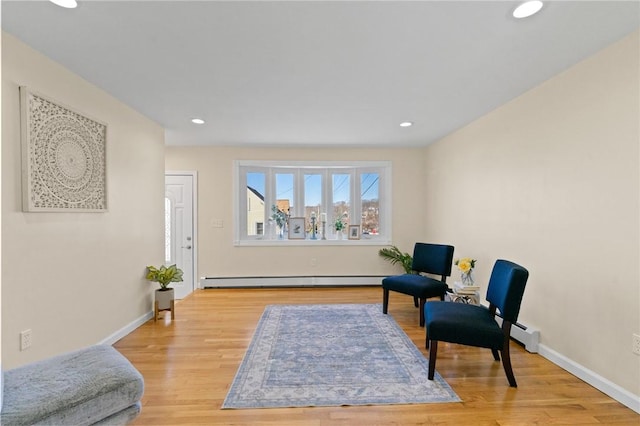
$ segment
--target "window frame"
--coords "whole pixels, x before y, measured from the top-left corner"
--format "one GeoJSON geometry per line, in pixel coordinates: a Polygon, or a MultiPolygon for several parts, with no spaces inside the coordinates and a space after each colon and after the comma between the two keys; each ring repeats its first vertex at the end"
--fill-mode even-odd
{"type": "Polygon", "coordinates": [[[234,192],[233,211],[234,233],[234,245],[238,246],[283,245],[389,245],[392,240],[392,198],[391,185],[392,167],[390,161],[274,161],[252,160],[235,160],[234,165],[233,188],[234,192]],[[380,182],[378,188],[379,227],[382,231],[376,235],[362,235],[359,240],[344,240],[329,239],[305,240],[271,239],[268,230],[268,219],[271,214],[271,206],[276,204],[275,183],[275,175],[289,170],[294,176],[294,185],[291,203],[291,217],[305,217],[305,195],[304,178],[305,174],[321,174],[321,199],[320,204],[327,215],[327,228],[334,223],[333,212],[333,174],[350,174],[350,183],[349,218],[358,218],[358,226],[362,223],[361,175],[365,173],[378,173],[380,182]],[[264,173],[265,177],[264,204],[265,208],[264,231],[263,235],[247,235],[247,173],[264,173]]]}

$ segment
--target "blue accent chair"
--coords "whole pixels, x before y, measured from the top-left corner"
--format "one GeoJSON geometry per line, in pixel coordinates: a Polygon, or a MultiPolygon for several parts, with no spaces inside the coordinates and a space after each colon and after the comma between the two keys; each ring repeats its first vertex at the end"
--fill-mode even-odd
{"type": "Polygon", "coordinates": [[[387,315],[388,309],[389,291],[394,291],[413,296],[414,302],[420,311],[420,327],[424,326],[425,321],[424,314],[424,309],[427,298],[439,297],[442,301],[448,288],[445,277],[451,276],[451,272],[454,247],[449,245],[445,245],[422,243],[416,243],[414,247],[412,267],[416,274],[406,274],[388,277],[382,280],[383,294],[383,313],[387,315]],[[423,273],[441,276],[439,280],[423,275],[423,273]]]}
{"type": "Polygon", "coordinates": [[[506,260],[497,260],[494,265],[488,286],[486,298],[489,303],[489,307],[467,304],[444,302],[428,302],[424,308],[426,323],[426,347],[429,351],[429,363],[428,378],[433,381],[437,353],[438,341],[447,342],[491,349],[495,360],[500,362],[499,351],[502,352],[502,361],[504,369],[511,387],[517,387],[511,364],[509,348],[511,327],[517,320],[525,287],[529,274],[527,270],[521,266],[506,260]],[[500,327],[495,319],[496,311],[498,311],[503,320],[500,327]]]}

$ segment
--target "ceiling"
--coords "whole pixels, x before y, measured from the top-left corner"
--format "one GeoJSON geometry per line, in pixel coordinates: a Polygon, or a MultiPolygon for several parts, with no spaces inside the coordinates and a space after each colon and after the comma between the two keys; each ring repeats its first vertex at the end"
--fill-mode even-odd
{"type": "Polygon", "coordinates": [[[548,1],[540,13],[528,19],[517,20],[510,15],[518,2],[506,1],[80,1],[77,9],[65,9],[44,1],[1,1],[2,28],[164,127],[168,145],[410,147],[425,146],[462,127],[639,28],[640,5],[639,1],[548,1]],[[207,120],[203,126],[190,123],[195,116],[207,120]],[[399,127],[402,121],[413,121],[413,127],[399,127]]]}

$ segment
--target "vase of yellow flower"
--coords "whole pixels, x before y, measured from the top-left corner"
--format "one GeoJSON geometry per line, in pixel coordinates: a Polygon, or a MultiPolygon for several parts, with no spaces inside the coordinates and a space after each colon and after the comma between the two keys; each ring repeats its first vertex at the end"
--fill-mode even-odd
{"type": "Polygon", "coordinates": [[[474,286],[473,268],[475,267],[476,259],[468,258],[461,258],[455,260],[455,264],[461,272],[461,276],[462,284],[466,286],[474,286]]]}

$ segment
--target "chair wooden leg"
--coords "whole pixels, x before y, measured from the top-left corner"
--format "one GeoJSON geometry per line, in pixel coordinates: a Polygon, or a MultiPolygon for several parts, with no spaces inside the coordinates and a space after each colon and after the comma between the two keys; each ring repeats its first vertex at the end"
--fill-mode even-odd
{"type": "Polygon", "coordinates": [[[510,335],[511,323],[507,321],[503,321],[502,328],[504,335],[504,342],[502,350],[502,361],[504,369],[511,387],[517,387],[517,385],[514,374],[512,368],[510,357],[510,335]]]}
{"type": "Polygon", "coordinates": [[[413,297],[414,301],[414,305],[417,309],[419,306],[419,304],[418,297],[416,296],[413,297]]]}
{"type": "MultiPolygon", "coordinates": [[[[428,379],[433,381],[434,377],[435,367],[436,361],[438,341],[436,340],[430,342],[429,360],[428,373],[428,379]]],[[[429,342],[426,343],[429,345],[429,342]]]]}
{"type": "Polygon", "coordinates": [[[171,300],[170,305],[171,315],[171,319],[174,320],[175,318],[175,300],[171,300]]]}
{"type": "Polygon", "coordinates": [[[502,361],[504,369],[508,379],[508,381],[511,387],[517,387],[516,379],[513,372],[511,363],[510,358],[509,343],[509,339],[505,339],[505,343],[502,352],[502,361]]]}
{"type": "Polygon", "coordinates": [[[492,353],[494,357],[495,362],[496,361],[500,361],[499,351],[495,349],[492,349],[492,353]]]}
{"type": "Polygon", "coordinates": [[[383,314],[387,314],[388,310],[389,292],[389,290],[387,289],[383,289],[383,314]]]}
{"type": "Polygon", "coordinates": [[[156,301],[154,303],[154,322],[156,322],[158,318],[159,308],[159,303],[160,302],[156,301]]]}
{"type": "Polygon", "coordinates": [[[425,323],[425,318],[424,311],[426,300],[426,298],[420,298],[419,302],[420,318],[420,327],[424,327],[425,323]]]}

